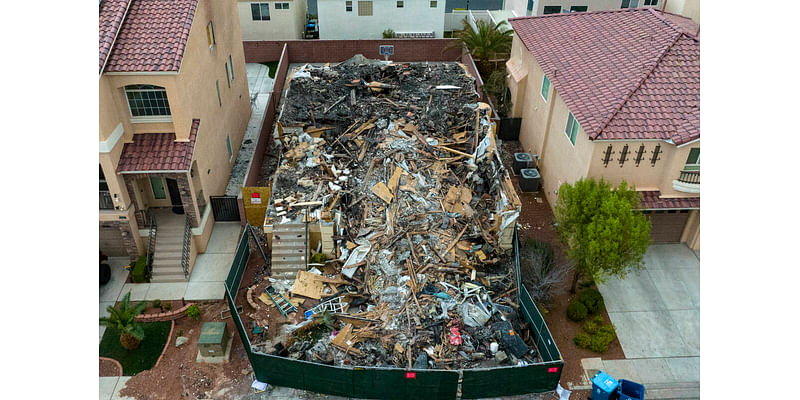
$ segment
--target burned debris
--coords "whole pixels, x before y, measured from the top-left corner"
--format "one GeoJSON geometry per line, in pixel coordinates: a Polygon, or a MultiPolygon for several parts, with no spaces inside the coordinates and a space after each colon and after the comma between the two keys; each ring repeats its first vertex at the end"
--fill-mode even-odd
{"type": "Polygon", "coordinates": [[[272,252],[272,275],[247,289],[247,300],[254,311],[245,314],[252,320],[253,346],[257,351],[328,365],[360,365],[423,369],[456,369],[532,363],[541,360],[515,301],[517,286],[510,250],[520,203],[498,155],[490,107],[478,101],[474,80],[462,65],[453,63],[418,63],[396,64],[356,59],[333,66],[301,66],[290,72],[289,89],[283,101],[277,134],[284,151],[274,179],[264,227],[272,252]]]}

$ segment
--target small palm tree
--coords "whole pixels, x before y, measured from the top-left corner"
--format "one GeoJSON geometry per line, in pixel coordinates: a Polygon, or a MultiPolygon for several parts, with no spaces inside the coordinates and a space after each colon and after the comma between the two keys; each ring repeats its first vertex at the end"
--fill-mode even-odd
{"type": "Polygon", "coordinates": [[[457,32],[454,36],[459,39],[458,46],[466,46],[476,62],[488,66],[488,60],[507,55],[511,49],[513,33],[505,20],[496,25],[480,20],[476,21],[476,29],[473,29],[465,16],[463,21],[463,30],[457,32]]]}
{"type": "Polygon", "coordinates": [[[140,302],[131,308],[130,304],[130,291],[123,298],[118,308],[109,305],[107,309],[110,314],[108,317],[103,317],[99,319],[100,324],[116,330],[120,333],[120,342],[124,349],[132,350],[137,348],[145,337],[144,330],[141,324],[135,321],[135,317],[143,312],[147,306],[147,302],[140,302]]]}

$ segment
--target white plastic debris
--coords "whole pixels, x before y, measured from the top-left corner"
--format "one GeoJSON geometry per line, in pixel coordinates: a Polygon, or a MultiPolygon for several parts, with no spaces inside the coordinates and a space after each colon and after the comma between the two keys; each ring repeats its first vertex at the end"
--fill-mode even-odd
{"type": "Polygon", "coordinates": [[[497,352],[499,349],[499,344],[496,342],[492,342],[490,345],[490,349],[493,354],[497,352]]]}

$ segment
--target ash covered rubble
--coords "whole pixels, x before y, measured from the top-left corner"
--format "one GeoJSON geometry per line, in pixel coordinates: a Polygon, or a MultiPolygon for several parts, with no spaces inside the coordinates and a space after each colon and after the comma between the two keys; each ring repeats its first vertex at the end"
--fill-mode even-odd
{"type": "MultiPolygon", "coordinates": [[[[274,177],[272,195],[265,222],[265,232],[272,232],[282,224],[332,225],[329,241],[323,229],[317,241],[309,235],[310,262],[297,272],[293,281],[269,279],[263,284],[286,297],[298,310],[283,317],[280,323],[253,343],[258,351],[330,365],[455,369],[517,365],[540,361],[531,334],[516,308],[516,280],[510,250],[520,202],[498,155],[490,106],[479,102],[474,80],[460,63],[419,63],[393,64],[361,60],[330,66],[304,66],[292,71],[278,129],[285,152],[274,177]]],[[[262,296],[262,305],[276,306],[262,296]]]]}

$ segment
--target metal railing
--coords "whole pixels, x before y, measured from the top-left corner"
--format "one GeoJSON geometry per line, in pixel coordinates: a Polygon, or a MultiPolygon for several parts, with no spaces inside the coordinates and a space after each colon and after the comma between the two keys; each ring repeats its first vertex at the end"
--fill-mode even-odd
{"type": "Polygon", "coordinates": [[[146,220],[149,226],[148,241],[146,256],[146,274],[148,281],[152,274],[152,266],[154,253],[155,243],[157,235],[157,225],[155,217],[152,209],[148,208],[146,211],[146,220]]]}
{"type": "Polygon", "coordinates": [[[99,209],[104,210],[111,210],[115,209],[113,200],[110,191],[104,191],[102,189],[99,193],[99,209]]]}
{"type": "Polygon", "coordinates": [[[183,239],[182,254],[182,258],[181,263],[185,278],[188,278],[189,273],[189,269],[191,246],[191,226],[188,213],[185,218],[185,222],[183,239]]]}
{"type": "Polygon", "coordinates": [[[689,171],[685,170],[680,173],[678,180],[679,182],[693,184],[700,184],[700,171],[689,171]]]}

